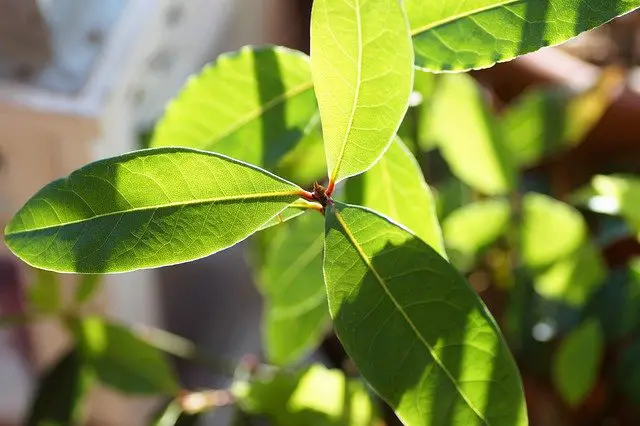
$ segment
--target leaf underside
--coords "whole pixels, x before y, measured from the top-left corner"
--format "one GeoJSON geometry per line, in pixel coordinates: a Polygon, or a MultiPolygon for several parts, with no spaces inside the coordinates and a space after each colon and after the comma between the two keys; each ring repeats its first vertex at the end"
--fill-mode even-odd
{"type": "Polygon", "coordinates": [[[396,411],[406,425],[449,425],[453,424],[510,426],[527,424],[523,392],[517,369],[494,321],[476,294],[452,266],[430,247],[406,230],[371,211],[358,207],[335,203],[327,212],[324,269],[330,309],[337,333],[347,352],[369,383],[396,411]]]}
{"type": "Polygon", "coordinates": [[[298,187],[267,172],[221,155],[182,148],[160,148],[140,151],[90,164],[73,173],[67,178],[53,182],[40,191],[17,213],[5,230],[5,240],[12,251],[30,265],[59,272],[103,273],[128,271],[174,264],[201,258],[233,245],[252,234],[298,198],[298,187]]]}
{"type": "Polygon", "coordinates": [[[320,111],[330,180],[334,183],[367,170],[382,154],[391,142],[408,107],[408,100],[413,84],[413,52],[406,19],[398,0],[348,0],[344,1],[316,0],[313,5],[311,29],[311,57],[314,85],[320,111]]]}

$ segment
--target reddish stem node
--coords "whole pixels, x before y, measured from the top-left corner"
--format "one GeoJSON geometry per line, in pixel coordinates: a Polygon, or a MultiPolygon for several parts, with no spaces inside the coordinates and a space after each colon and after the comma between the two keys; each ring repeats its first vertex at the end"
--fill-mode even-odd
{"type": "Polygon", "coordinates": [[[326,196],[329,198],[331,197],[335,188],[335,182],[331,180],[330,180],[328,184],[328,186],[325,192],[326,196]]]}

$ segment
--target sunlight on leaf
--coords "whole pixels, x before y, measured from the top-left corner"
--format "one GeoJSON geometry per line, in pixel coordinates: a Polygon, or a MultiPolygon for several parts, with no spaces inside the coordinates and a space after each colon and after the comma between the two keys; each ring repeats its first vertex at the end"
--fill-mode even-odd
{"type": "Polygon", "coordinates": [[[462,71],[487,67],[539,49],[544,47],[561,43],[583,32],[601,25],[640,6],[640,0],[440,0],[437,6],[427,7],[424,0],[403,0],[410,20],[416,58],[416,67],[433,71],[462,71]]]}
{"type": "Polygon", "coordinates": [[[302,53],[281,47],[255,47],[247,46],[236,52],[221,55],[215,62],[190,79],[178,97],[168,105],[164,116],[157,125],[150,147],[176,146],[201,149],[220,153],[274,172],[284,156],[298,144],[313,127],[317,109],[313,88],[309,58],[302,53]]]}
{"type": "Polygon", "coordinates": [[[373,165],[389,145],[396,133],[407,110],[409,97],[413,86],[413,51],[407,22],[399,1],[391,0],[346,0],[342,1],[316,0],[313,4],[311,23],[311,58],[313,78],[321,116],[329,174],[332,183],[336,183],[346,178],[363,172],[373,165]]]}
{"type": "Polygon", "coordinates": [[[441,77],[433,102],[432,135],[437,139],[439,147],[453,174],[470,186],[488,195],[504,194],[514,187],[516,178],[516,166],[503,140],[495,119],[479,87],[473,78],[467,75],[448,75],[441,77]]]}
{"type": "Polygon", "coordinates": [[[553,361],[552,374],[553,382],[566,402],[572,406],[577,406],[586,398],[597,380],[604,347],[604,338],[600,326],[596,320],[591,319],[584,323],[565,338],[556,351],[553,361]]]}
{"type": "Polygon", "coordinates": [[[365,206],[385,215],[407,227],[444,257],[446,257],[442,234],[437,217],[434,198],[429,187],[425,181],[418,163],[400,139],[396,138],[390,147],[376,164],[366,172],[347,181],[345,187],[346,202],[354,204],[365,206]]]}
{"type": "Polygon", "coordinates": [[[451,265],[426,244],[403,228],[370,210],[337,202],[327,210],[324,270],[330,310],[338,337],[363,376],[394,409],[404,424],[434,426],[469,423],[501,426],[527,425],[522,386],[516,366],[496,324],[475,292],[451,265]]]}
{"type": "Polygon", "coordinates": [[[522,244],[521,250],[523,260],[528,267],[535,269],[547,266],[577,251],[585,242],[587,238],[587,228],[583,217],[578,211],[569,205],[546,195],[535,193],[527,193],[523,198],[523,218],[521,234],[522,244]]]}
{"type": "Polygon", "coordinates": [[[508,199],[490,199],[475,202],[464,206],[450,214],[443,223],[443,230],[447,246],[464,253],[477,254],[495,241],[507,231],[511,217],[511,209],[508,199]]]}
{"type": "Polygon", "coordinates": [[[60,310],[62,306],[60,282],[57,274],[49,271],[34,269],[33,274],[34,279],[27,289],[27,294],[29,306],[39,312],[44,313],[54,313],[60,310]]]}
{"type": "Polygon", "coordinates": [[[19,211],[5,229],[5,239],[10,249],[19,257],[32,266],[62,272],[102,273],[127,271],[179,263],[204,257],[233,245],[255,232],[299,197],[300,188],[263,170],[221,155],[182,148],[161,148],[134,152],[90,164],[72,173],[68,178],[55,181],[42,189],[19,211]]]}
{"type": "Polygon", "coordinates": [[[640,202],[640,177],[628,175],[596,175],[592,181],[592,185],[598,195],[603,197],[607,197],[608,203],[606,204],[615,206],[615,213],[619,212],[640,239],[640,202]]]}

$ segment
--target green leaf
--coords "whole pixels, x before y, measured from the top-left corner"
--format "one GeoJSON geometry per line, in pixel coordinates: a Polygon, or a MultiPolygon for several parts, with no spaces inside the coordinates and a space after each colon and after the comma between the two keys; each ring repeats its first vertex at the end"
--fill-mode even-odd
{"type": "Polygon", "coordinates": [[[587,238],[587,226],[580,212],[571,206],[546,195],[534,193],[526,193],[523,198],[523,218],[521,234],[521,249],[523,261],[529,268],[536,269],[543,268],[577,251],[585,242],[587,238]]]}
{"type": "Polygon", "coordinates": [[[546,156],[579,144],[598,122],[614,98],[615,89],[620,85],[621,73],[616,69],[609,69],[604,71],[600,80],[592,89],[574,95],[564,88],[546,88],[529,91],[508,108],[500,120],[505,133],[505,140],[519,165],[530,166],[538,162],[546,156]]]}
{"type": "Polygon", "coordinates": [[[588,320],[566,337],[558,348],[553,360],[552,376],[554,384],[566,402],[572,406],[577,406],[586,398],[592,389],[598,377],[600,365],[602,359],[604,339],[600,326],[596,320],[588,320]]]}
{"type": "Polygon", "coordinates": [[[450,176],[446,179],[435,188],[434,195],[436,202],[436,207],[438,218],[442,221],[448,217],[454,211],[473,201],[473,191],[465,184],[453,176],[450,176]]]}
{"type": "Polygon", "coordinates": [[[123,393],[135,395],[174,394],[178,388],[175,376],[170,366],[159,350],[142,340],[126,328],[117,324],[109,323],[98,317],[90,317],[79,321],[75,326],[76,336],[87,363],[91,366],[100,382],[123,393]]]}
{"type": "Polygon", "coordinates": [[[273,171],[286,154],[302,139],[314,124],[314,117],[317,113],[317,105],[314,97],[309,58],[302,53],[280,47],[246,47],[237,52],[221,55],[215,63],[204,68],[199,75],[192,78],[175,100],[168,105],[165,115],[157,125],[151,147],[174,146],[194,148],[212,151],[273,171]]]}
{"type": "Polygon", "coordinates": [[[404,4],[410,20],[416,58],[416,66],[421,69],[435,71],[462,71],[487,67],[548,46],[558,44],[609,21],[640,6],[640,0],[595,0],[587,2],[582,0],[441,0],[436,6],[430,5],[423,0],[405,0],[404,4]]]}
{"type": "Polygon", "coordinates": [[[636,404],[640,403],[640,364],[637,362],[640,357],[640,338],[635,336],[630,345],[623,350],[619,360],[615,366],[618,386],[623,390],[632,403],[636,404]]]}
{"type": "Polygon", "coordinates": [[[327,368],[320,365],[313,365],[305,370],[294,374],[279,372],[272,377],[255,381],[243,387],[236,387],[236,395],[243,409],[250,413],[265,415],[273,421],[274,426],[302,425],[309,426],[374,426],[377,418],[376,411],[362,382],[346,378],[342,371],[327,368]]]}
{"type": "Polygon", "coordinates": [[[75,299],[76,303],[81,304],[88,302],[100,289],[102,285],[102,277],[98,274],[84,274],[79,277],[79,281],[77,285],[75,295],[75,299]]]}
{"type": "Polygon", "coordinates": [[[203,415],[199,413],[195,414],[184,413],[182,407],[178,401],[172,400],[156,413],[149,426],[195,426],[203,415]]]}
{"type": "Polygon", "coordinates": [[[629,175],[598,175],[593,178],[592,185],[597,193],[601,198],[598,200],[599,204],[605,204],[609,209],[611,213],[618,213],[622,215],[627,223],[637,235],[640,240],[640,205],[638,201],[640,198],[640,177],[629,175]]]}
{"type": "Polygon", "coordinates": [[[516,366],[494,321],[479,298],[468,284],[450,264],[429,246],[405,229],[369,210],[336,202],[326,212],[326,232],[324,270],[330,310],[338,337],[363,376],[392,407],[406,425],[484,424],[501,426],[527,425],[522,386],[516,366]]]}
{"type": "Polygon", "coordinates": [[[317,347],[321,342],[330,325],[322,271],[323,235],[324,224],[321,215],[313,211],[296,220],[276,235],[266,248],[260,278],[260,287],[266,299],[263,326],[263,336],[267,358],[273,363],[281,365],[290,364],[317,347]]]}
{"type": "Polygon", "coordinates": [[[575,252],[557,261],[546,270],[536,275],[534,279],[534,288],[540,294],[550,299],[560,301],[574,307],[582,307],[593,293],[602,285],[606,275],[606,267],[601,255],[598,250],[593,244],[587,242],[575,252]]]}
{"type": "Polygon", "coordinates": [[[436,141],[432,134],[433,102],[437,87],[437,80],[436,75],[430,73],[420,72],[415,73],[414,89],[420,96],[422,101],[418,107],[417,141],[418,145],[422,151],[428,151],[436,147],[436,141]]]}
{"type": "Polygon", "coordinates": [[[19,211],[5,229],[5,240],[12,251],[31,266],[60,272],[101,273],[120,272],[169,265],[197,259],[229,247],[251,235],[298,198],[300,188],[263,170],[221,155],[182,148],[160,148],[140,151],[92,163],[72,173],[68,178],[55,181],[42,189],[19,211]]]}
{"type": "Polygon", "coordinates": [[[391,143],[407,110],[409,96],[413,86],[413,53],[407,22],[399,1],[393,0],[315,0],[313,6],[311,24],[311,58],[313,78],[321,116],[330,181],[334,184],[343,179],[363,172],[373,165],[391,143]]]}
{"type": "Polygon", "coordinates": [[[436,213],[435,202],[430,189],[424,179],[420,167],[413,156],[400,139],[396,138],[390,147],[375,165],[365,173],[346,182],[345,190],[347,203],[365,206],[385,215],[410,229],[425,242],[433,247],[437,252],[446,257],[442,235],[436,213]]]}
{"type": "Polygon", "coordinates": [[[443,222],[443,230],[447,246],[461,252],[474,255],[485,249],[503,235],[509,227],[511,215],[511,209],[508,199],[488,199],[468,204],[451,213],[443,222]]]}
{"type": "Polygon", "coordinates": [[[432,109],[432,135],[437,139],[442,153],[453,173],[462,181],[481,192],[491,195],[503,194],[514,188],[516,177],[516,167],[503,140],[495,119],[479,87],[472,77],[463,74],[442,76],[435,97],[432,109]]]}
{"type": "Polygon", "coordinates": [[[31,405],[26,425],[31,426],[65,426],[80,425],[82,418],[82,405],[86,395],[93,381],[93,376],[83,363],[82,359],[76,350],[72,350],[46,371],[42,375],[39,381],[38,387],[31,405]]]}
{"type": "Polygon", "coordinates": [[[49,271],[45,271],[37,269],[33,271],[35,280],[27,287],[27,294],[30,307],[34,308],[37,312],[46,313],[54,313],[59,311],[62,307],[61,303],[60,284],[57,274],[49,271]]]}

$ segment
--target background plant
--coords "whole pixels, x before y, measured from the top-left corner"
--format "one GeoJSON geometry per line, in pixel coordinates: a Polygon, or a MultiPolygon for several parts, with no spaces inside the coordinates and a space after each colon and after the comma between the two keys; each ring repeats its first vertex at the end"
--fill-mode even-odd
{"type": "MultiPolygon", "coordinates": [[[[595,242],[591,240],[586,221],[576,208],[547,196],[528,192],[518,169],[579,142],[607,106],[616,78],[608,77],[588,93],[570,94],[553,90],[532,93],[496,118],[478,86],[467,74],[434,77],[421,71],[458,71],[483,67],[566,39],[638,6],[632,1],[586,7],[582,2],[445,2],[441,10],[416,0],[404,1],[408,21],[398,2],[316,0],[312,20],[311,63],[304,55],[281,48],[248,48],[222,57],[189,82],[158,125],[151,142],[153,148],[93,163],[40,190],[15,217],[4,232],[8,246],[28,264],[53,271],[99,274],[168,265],[202,257],[231,246],[257,231],[253,253],[258,280],[267,300],[265,343],[270,363],[289,366],[318,345],[332,321],[337,334],[358,371],[406,424],[454,424],[462,420],[495,425],[527,424],[520,377],[493,318],[457,270],[489,273],[514,302],[500,321],[517,354],[527,347],[522,332],[532,288],[541,296],[576,309],[591,301],[607,273],[595,242]],[[437,196],[435,200],[411,151],[446,166],[457,181],[443,182],[432,172],[437,196]],[[561,126],[549,132],[540,113],[551,106],[562,117],[561,126]],[[317,185],[304,189],[289,181],[307,184],[328,174],[327,190],[317,185]],[[471,203],[450,200],[449,187],[476,199],[471,203]],[[405,116],[411,91],[421,94],[422,103],[405,116]],[[444,245],[435,211],[443,219],[444,245]],[[439,154],[423,154],[437,146],[439,154]]],[[[205,409],[236,403],[242,412],[267,415],[277,424],[369,424],[377,422],[378,412],[362,382],[319,366],[294,371],[245,362],[233,374],[237,381],[231,389],[190,393],[181,390],[157,348],[191,358],[198,356],[188,344],[162,333],[141,334],[99,318],[81,316],[79,307],[95,289],[94,275],[81,282],[75,301],[68,306],[60,302],[50,274],[40,274],[43,279],[31,288],[33,315],[59,315],[76,341],[76,348],[44,375],[30,422],[74,423],[84,391],[96,380],[130,394],[162,394],[175,399],[157,419],[158,425],[186,422],[205,409]],[[64,381],[70,383],[65,394],[48,390],[64,381]]],[[[603,339],[600,322],[586,318],[557,351],[552,368],[555,383],[569,404],[580,404],[594,384],[603,339]],[[574,363],[576,352],[594,355],[586,363],[574,363]]],[[[597,176],[592,190],[617,201],[622,215],[637,229],[638,218],[631,203],[637,182],[627,176],[597,176]]]]}

